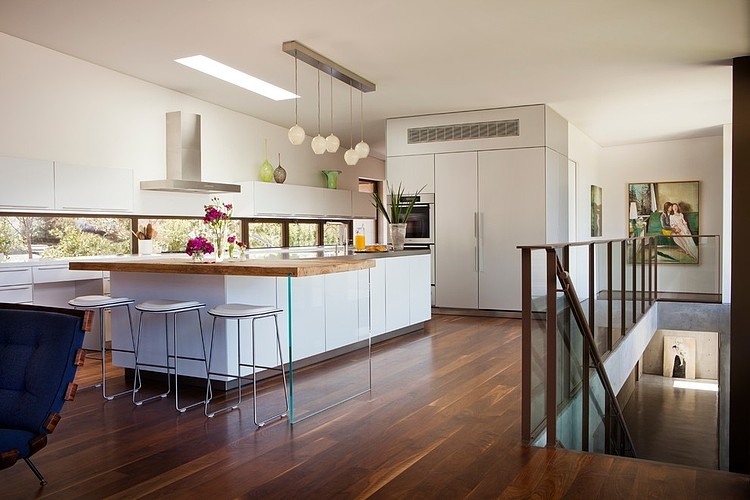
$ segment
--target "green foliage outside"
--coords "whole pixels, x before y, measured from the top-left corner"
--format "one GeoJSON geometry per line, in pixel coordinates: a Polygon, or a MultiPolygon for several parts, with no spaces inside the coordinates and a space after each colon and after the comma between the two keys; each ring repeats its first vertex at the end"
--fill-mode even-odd
{"type": "Polygon", "coordinates": [[[48,231],[52,241],[58,240],[42,252],[42,257],[46,258],[103,255],[130,254],[131,243],[130,234],[130,221],[126,219],[81,219],[57,218],[58,224],[48,231]]]}
{"type": "Polygon", "coordinates": [[[249,223],[249,236],[248,247],[253,248],[265,248],[282,247],[282,224],[277,222],[258,222],[256,223],[249,223]]]}
{"type": "Polygon", "coordinates": [[[0,254],[10,255],[12,248],[21,246],[23,242],[20,239],[15,231],[6,219],[5,217],[0,220],[0,254]]]}
{"type": "Polygon", "coordinates": [[[310,246],[318,245],[317,230],[317,224],[313,223],[289,223],[289,247],[310,246]]]}

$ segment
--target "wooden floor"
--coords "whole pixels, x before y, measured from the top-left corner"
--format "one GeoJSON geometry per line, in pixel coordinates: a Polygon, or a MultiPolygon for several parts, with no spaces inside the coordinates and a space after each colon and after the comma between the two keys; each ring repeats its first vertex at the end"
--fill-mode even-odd
{"type": "MultiPolygon", "coordinates": [[[[514,319],[440,316],[429,322],[425,330],[374,347],[372,392],[292,426],[283,420],[256,431],[250,399],[239,410],[207,420],[200,409],[178,415],[169,399],[134,408],[128,397],[105,403],[96,391],[81,391],[74,402],[66,404],[60,425],[34,461],[50,482],[42,489],[23,462],[0,472],[0,498],[138,498],[142,497],[199,498],[452,498],[749,498],[748,477],[716,471],[568,451],[525,447],[520,444],[520,321],[514,319]]],[[[277,394],[264,394],[259,400],[261,408],[277,394]]],[[[82,374],[97,370],[94,362],[82,374]]]]}
{"type": "MultiPolygon", "coordinates": [[[[675,380],[683,382],[687,380],[644,374],[636,384],[634,392],[623,410],[624,415],[639,457],[657,461],[713,469],[719,469],[718,424],[718,392],[686,388],[673,387],[675,380]]],[[[708,383],[716,381],[703,381],[704,386],[708,383]]]]}

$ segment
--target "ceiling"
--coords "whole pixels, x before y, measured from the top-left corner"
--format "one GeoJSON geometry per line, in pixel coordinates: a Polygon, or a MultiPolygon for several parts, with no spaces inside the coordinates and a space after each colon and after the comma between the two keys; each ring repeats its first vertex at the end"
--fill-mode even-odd
{"type": "MultiPolygon", "coordinates": [[[[289,128],[294,122],[294,101],[272,101],[177,64],[174,59],[200,53],[290,90],[294,91],[294,58],[280,50],[283,41],[296,40],[376,84],[377,90],[364,96],[364,135],[375,156],[385,157],[385,119],[392,117],[546,103],[601,146],[606,146],[720,134],[720,126],[731,121],[731,58],[750,54],[750,2],[746,0],[541,0],[530,2],[503,0],[381,0],[366,2],[335,0],[268,2],[241,0],[0,0],[0,32],[289,128]]],[[[310,136],[317,134],[316,69],[300,62],[298,87],[300,122],[310,136]]],[[[348,147],[350,131],[349,88],[339,81],[334,84],[334,131],[348,147]]],[[[330,89],[328,75],[321,79],[321,133],[330,133],[330,89]]],[[[359,92],[354,92],[353,142],[359,142],[359,92]]]]}

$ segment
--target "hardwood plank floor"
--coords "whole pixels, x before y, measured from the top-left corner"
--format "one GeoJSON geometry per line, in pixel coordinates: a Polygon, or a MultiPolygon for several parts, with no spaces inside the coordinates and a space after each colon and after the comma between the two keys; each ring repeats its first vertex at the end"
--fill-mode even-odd
{"type": "MultiPolygon", "coordinates": [[[[679,498],[749,498],[748,476],[570,451],[533,448],[520,445],[520,320],[438,315],[423,330],[373,347],[373,392],[291,426],[283,420],[256,431],[250,398],[236,411],[207,420],[199,408],[179,415],[170,398],[135,408],[127,397],[105,403],[97,390],[83,391],[63,409],[63,419],[46,447],[33,458],[50,483],[42,489],[23,462],[0,472],[0,498],[213,498],[479,498],[671,498],[679,491],[679,498]]],[[[262,411],[279,401],[274,383],[266,383],[258,402],[262,411]]],[[[95,379],[98,365],[90,362],[80,373],[81,382],[95,379]]],[[[121,375],[113,371],[112,390],[123,384],[121,375]]]]}

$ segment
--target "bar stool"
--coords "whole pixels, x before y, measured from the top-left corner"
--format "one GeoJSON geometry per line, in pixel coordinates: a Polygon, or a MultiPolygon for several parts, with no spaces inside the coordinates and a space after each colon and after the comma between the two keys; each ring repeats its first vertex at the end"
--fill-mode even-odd
{"type": "Polygon", "coordinates": [[[282,418],[287,415],[289,408],[288,396],[278,324],[278,315],[283,310],[270,306],[261,306],[242,304],[221,304],[207,311],[213,318],[211,341],[209,352],[208,371],[205,408],[204,413],[210,418],[221,412],[237,409],[242,399],[242,380],[248,376],[242,376],[242,367],[252,367],[253,393],[253,408],[254,422],[259,428],[275,418],[282,418]],[[211,371],[212,354],[214,349],[216,318],[237,319],[237,374],[232,374],[215,372],[211,371]],[[285,410],[281,413],[268,417],[259,423],[257,409],[257,381],[256,368],[281,371],[285,401],[285,410]],[[277,350],[279,361],[278,367],[263,366],[256,363],[255,320],[273,317],[275,326],[277,350]],[[235,403],[209,413],[209,403],[213,397],[210,375],[216,375],[228,377],[236,377],[238,382],[237,399],[235,403]],[[251,319],[252,363],[242,363],[241,350],[241,323],[242,319],[251,319]]]}
{"type": "Polygon", "coordinates": [[[103,295],[88,295],[76,297],[67,303],[74,308],[89,310],[99,313],[99,327],[101,362],[101,382],[81,389],[86,389],[98,387],[102,386],[102,396],[107,400],[112,400],[117,397],[125,395],[133,391],[131,389],[114,394],[108,395],[106,389],[106,352],[124,352],[135,354],[135,346],[134,333],[130,305],[134,303],[134,300],[122,297],[111,297],[103,295]],[[103,313],[105,309],[114,309],[120,307],[126,307],[130,330],[131,342],[132,350],[110,347],[106,347],[105,339],[103,313]]]}
{"type": "Polygon", "coordinates": [[[138,303],[135,307],[140,313],[137,342],[136,341],[134,384],[133,391],[133,403],[139,406],[146,402],[166,397],[171,391],[171,382],[170,371],[174,369],[175,377],[175,407],[177,411],[184,412],[188,409],[196,406],[205,404],[205,400],[185,406],[180,406],[178,379],[178,360],[186,360],[203,361],[208,371],[202,324],[200,316],[200,309],[204,308],[205,304],[195,301],[181,301],[157,299],[138,303]],[[143,314],[159,314],[164,315],[165,339],[165,359],[164,364],[148,363],[144,362],[141,350],[142,346],[141,338],[143,319],[143,314]],[[176,320],[178,314],[185,313],[192,311],[196,311],[200,333],[201,347],[203,351],[203,358],[178,355],[178,340],[176,320]],[[135,395],[142,389],[141,372],[141,367],[150,367],[166,369],[167,377],[167,391],[161,394],[138,400],[135,395]],[[169,335],[168,318],[171,313],[172,321],[173,344],[174,354],[169,354],[169,335]],[[174,360],[173,366],[170,365],[170,359],[174,360]]]}

